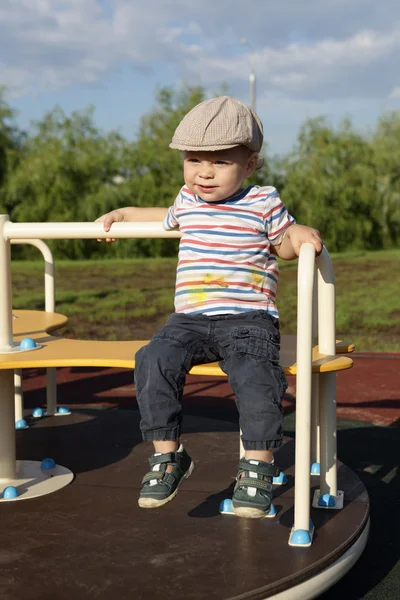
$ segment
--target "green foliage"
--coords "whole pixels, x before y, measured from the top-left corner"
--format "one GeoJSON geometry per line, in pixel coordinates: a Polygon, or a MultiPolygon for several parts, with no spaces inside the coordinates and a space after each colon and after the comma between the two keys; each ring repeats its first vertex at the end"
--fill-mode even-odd
{"type": "Polygon", "coordinates": [[[17,165],[19,158],[19,150],[24,136],[23,132],[19,131],[14,121],[15,113],[4,99],[4,90],[0,85],[0,208],[0,212],[11,212],[13,206],[7,202],[6,185],[7,187],[7,179],[9,175],[17,165]]]}
{"type": "MultiPolygon", "coordinates": [[[[68,316],[69,324],[62,334],[76,339],[149,339],[164,323],[173,310],[173,305],[176,264],[176,258],[130,259],[118,260],[56,261],[56,311],[68,316]],[[70,283],[79,281],[79,286],[70,283]]],[[[367,252],[362,251],[332,256],[337,286],[337,337],[354,343],[358,351],[396,352],[399,348],[400,328],[398,294],[398,282],[400,275],[400,250],[367,252]],[[369,293],[379,279],[381,285],[379,294],[369,293]]],[[[36,250],[35,261],[12,261],[13,308],[44,310],[43,272],[44,266],[36,250]]],[[[278,293],[278,304],[282,331],[286,334],[296,334],[297,294],[297,262],[280,261],[281,265],[278,293]]],[[[13,246],[13,256],[17,248],[13,246]]]]}
{"type": "Polygon", "coordinates": [[[353,248],[375,249],[394,247],[399,237],[399,163],[395,159],[399,157],[400,123],[400,113],[395,113],[382,119],[373,138],[369,139],[354,131],[347,119],[336,132],[323,118],[309,120],[301,128],[296,149],[282,161],[281,168],[286,174],[285,187],[282,196],[289,209],[298,221],[315,227],[320,230],[329,249],[336,251],[353,248]]]}
{"type": "MultiPolygon", "coordinates": [[[[206,97],[202,87],[187,87],[179,91],[164,87],[157,92],[154,107],[141,120],[137,138],[130,142],[116,132],[105,133],[96,127],[93,107],[68,115],[57,107],[33,125],[29,136],[17,129],[13,110],[4,100],[0,89],[0,212],[9,214],[11,219],[17,221],[91,221],[108,211],[121,206],[170,206],[182,184],[182,160],[179,152],[168,148],[173,132],[184,115],[206,97]]],[[[290,211],[298,221],[315,227],[321,231],[329,250],[390,248],[398,246],[400,234],[400,112],[383,115],[371,136],[362,135],[353,128],[351,122],[345,121],[336,130],[323,118],[310,119],[302,126],[295,149],[283,159],[271,159],[265,154],[262,166],[248,182],[277,187],[290,211]]],[[[56,255],[72,259],[110,257],[172,256],[176,254],[177,241],[161,240],[121,240],[115,244],[100,244],[94,241],[58,241],[51,244],[56,255]]],[[[17,256],[31,255],[31,251],[20,245],[16,251],[17,256]]]]}

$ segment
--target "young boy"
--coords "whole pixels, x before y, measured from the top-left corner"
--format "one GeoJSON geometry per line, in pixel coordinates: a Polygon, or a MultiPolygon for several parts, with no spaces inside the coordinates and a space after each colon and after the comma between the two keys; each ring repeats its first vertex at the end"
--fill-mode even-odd
{"type": "Polygon", "coordinates": [[[196,364],[219,361],[236,396],[245,455],[240,459],[237,478],[232,500],[233,510],[238,516],[260,518],[269,512],[272,498],[272,478],[279,473],[273,463],[272,449],[280,446],[282,435],[282,415],[281,402],[287,386],[283,370],[279,364],[280,339],[278,313],[275,302],[278,273],[276,255],[287,260],[294,259],[305,242],[312,243],[320,254],[323,244],[319,232],[309,227],[296,224],[283,205],[275,188],[254,186],[243,188],[243,181],[255,171],[263,141],[262,123],[252,109],[230,97],[225,96],[202,102],[189,112],[177,127],[170,147],[184,152],[184,185],[170,209],[127,207],[113,211],[99,218],[104,224],[104,230],[109,231],[113,222],[163,220],[165,229],[179,228],[182,233],[177,271],[174,314],[169,317],[166,324],[136,356],[135,379],[143,439],[153,441],[155,453],[149,458],[150,471],[143,479],[138,506],[149,508],[162,506],[175,496],[179,486],[192,472],[194,463],[179,441],[181,426],[181,400],[186,374],[196,364]]]}

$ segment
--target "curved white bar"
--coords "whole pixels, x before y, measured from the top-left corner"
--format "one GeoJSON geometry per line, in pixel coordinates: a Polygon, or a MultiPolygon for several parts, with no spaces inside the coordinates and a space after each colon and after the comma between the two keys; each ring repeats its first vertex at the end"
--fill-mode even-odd
{"type": "MultiPolygon", "coordinates": [[[[11,239],[11,245],[22,244],[29,244],[35,247],[42,253],[45,263],[44,287],[45,291],[45,312],[55,312],[55,277],[54,260],[53,255],[48,245],[40,239],[11,239]]],[[[46,369],[47,381],[47,388],[46,397],[47,409],[46,411],[47,415],[54,415],[57,411],[57,400],[56,371],[55,367],[46,369]]],[[[23,404],[22,381],[21,373],[15,373],[15,420],[17,421],[23,418],[23,404]]]]}
{"type": "Polygon", "coordinates": [[[161,222],[114,223],[109,232],[105,232],[102,223],[61,223],[57,222],[49,223],[13,223],[7,220],[4,227],[4,236],[9,239],[82,239],[131,238],[177,238],[181,237],[181,233],[177,230],[171,231],[164,230],[161,222]]]}
{"type": "MultiPolygon", "coordinates": [[[[310,244],[304,244],[301,248],[298,267],[297,374],[296,448],[295,483],[295,515],[294,530],[310,530],[310,507],[309,503],[312,376],[312,346],[317,322],[313,312],[313,306],[315,263],[315,248],[310,244]]],[[[10,249],[9,240],[38,239],[104,239],[108,237],[123,238],[157,238],[180,237],[179,231],[168,232],[163,229],[161,222],[131,223],[114,223],[110,232],[104,232],[102,223],[11,223],[6,216],[0,216],[0,349],[12,343],[10,249]]],[[[335,296],[333,270],[328,253],[325,248],[317,260],[318,268],[318,304],[319,310],[318,327],[320,351],[325,354],[335,355],[335,296]]],[[[325,465],[324,470],[329,474],[334,471],[336,477],[335,452],[336,436],[335,421],[332,417],[334,402],[334,390],[330,374],[326,374],[324,384],[320,384],[320,395],[327,398],[322,411],[325,423],[322,435],[326,442],[321,444],[321,453],[326,455],[320,461],[325,465]]],[[[6,445],[2,445],[2,456],[14,456],[15,463],[15,434],[12,426],[12,432],[6,436],[8,440],[6,445]]],[[[7,372],[2,373],[1,381],[8,390],[7,372]]],[[[331,481],[326,483],[332,493],[335,488],[335,482],[332,475],[331,481]]],[[[0,411],[5,410],[6,399],[4,398],[0,411]]],[[[4,468],[0,467],[0,477],[4,477],[4,468]]],[[[6,433],[3,425],[0,431],[6,433]]]]}
{"type": "Polygon", "coordinates": [[[35,246],[42,254],[45,261],[45,275],[44,279],[45,295],[45,312],[55,312],[55,276],[53,255],[47,244],[41,240],[37,239],[11,239],[11,245],[22,244],[29,244],[35,246]]]}
{"type": "Polygon", "coordinates": [[[297,367],[296,390],[296,422],[295,461],[295,513],[293,530],[304,530],[308,532],[310,528],[310,505],[309,501],[310,475],[311,400],[312,392],[312,314],[315,256],[315,247],[310,244],[302,244],[300,252],[298,270],[297,334],[297,367]]]}

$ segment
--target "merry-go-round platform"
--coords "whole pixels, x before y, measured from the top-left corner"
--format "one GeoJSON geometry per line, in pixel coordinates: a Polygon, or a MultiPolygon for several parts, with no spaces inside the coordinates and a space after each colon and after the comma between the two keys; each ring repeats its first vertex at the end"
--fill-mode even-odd
{"type": "Polygon", "coordinates": [[[67,465],[75,474],[75,481],[58,492],[27,501],[2,503],[1,558],[1,595],[5,600],[51,598],[59,599],[108,598],[214,600],[315,597],[346,572],[362,551],[368,536],[369,497],[362,483],[346,466],[338,463],[338,487],[344,491],[345,502],[342,511],[311,509],[311,518],[315,527],[313,543],[310,548],[293,548],[287,544],[293,521],[294,440],[289,437],[276,453],[276,463],[287,474],[288,484],[276,488],[274,502],[277,512],[274,518],[254,520],[218,514],[219,503],[231,494],[237,463],[238,436],[236,423],[208,417],[186,416],[184,442],[195,460],[195,470],[173,501],[159,509],[145,510],[137,506],[138,491],[150,449],[149,445],[140,443],[138,410],[89,405],[61,418],[55,416],[35,421],[28,430],[17,432],[17,456],[39,460],[50,454],[58,464],[67,465]]]}

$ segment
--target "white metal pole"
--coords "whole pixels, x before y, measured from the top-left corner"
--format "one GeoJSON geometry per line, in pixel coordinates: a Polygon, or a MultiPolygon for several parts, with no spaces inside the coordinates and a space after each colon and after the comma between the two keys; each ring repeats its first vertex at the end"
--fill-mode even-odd
{"type": "Polygon", "coordinates": [[[13,344],[12,311],[11,279],[10,256],[10,243],[5,234],[6,225],[10,222],[7,215],[0,215],[0,353],[3,351],[7,352],[12,348],[13,344]]]}
{"type": "MultiPolygon", "coordinates": [[[[10,241],[12,245],[21,244],[29,244],[39,249],[43,256],[45,263],[44,285],[45,295],[45,312],[55,312],[55,281],[54,260],[53,255],[48,245],[41,240],[35,239],[19,239],[10,241]]],[[[47,386],[46,399],[47,407],[46,414],[51,415],[56,414],[57,408],[57,397],[56,372],[56,368],[47,368],[46,373],[47,386]]],[[[22,379],[22,370],[15,377],[15,405],[16,421],[23,418],[23,402],[22,379]]]]}
{"type": "Polygon", "coordinates": [[[320,375],[320,406],[321,428],[321,448],[320,471],[320,491],[321,495],[328,494],[335,497],[338,495],[337,488],[337,444],[336,421],[336,373],[325,373],[320,375]]]}
{"type": "Polygon", "coordinates": [[[335,356],[336,352],[336,338],[335,323],[336,315],[335,292],[335,281],[332,262],[326,249],[324,248],[321,254],[317,257],[316,261],[318,269],[318,312],[319,316],[318,327],[319,352],[331,356],[335,356]]]}
{"type": "MultiPolygon", "coordinates": [[[[0,377],[0,479],[15,479],[16,471],[15,421],[14,392],[14,375],[13,370],[0,370],[0,377]]],[[[11,273],[10,241],[4,236],[4,228],[9,216],[0,215],[0,351],[9,351],[13,344],[12,317],[11,273]]]]}
{"type": "Polygon", "coordinates": [[[309,503],[310,489],[310,445],[311,423],[312,361],[312,310],[315,256],[315,248],[310,244],[303,244],[300,251],[298,270],[297,334],[296,393],[295,468],[294,530],[304,530],[308,532],[310,528],[310,507],[309,503]]]}
{"type": "MultiPolygon", "coordinates": [[[[311,463],[320,463],[320,427],[319,404],[319,374],[312,374],[312,395],[311,418],[311,463]]],[[[317,269],[314,269],[313,299],[312,310],[312,340],[313,346],[318,345],[318,290],[317,269]]]]}
{"type": "Polygon", "coordinates": [[[165,231],[161,222],[114,223],[109,232],[104,232],[104,227],[102,223],[89,223],[85,222],[75,223],[70,222],[68,223],[57,222],[49,223],[12,223],[8,221],[4,224],[5,235],[11,239],[98,239],[104,239],[112,237],[117,239],[134,238],[177,238],[181,237],[181,233],[177,230],[169,231],[165,231]]]}
{"type": "Polygon", "coordinates": [[[14,372],[14,378],[15,400],[15,422],[23,419],[23,402],[22,379],[22,369],[16,369],[14,372]]]}
{"type": "Polygon", "coordinates": [[[312,386],[311,429],[311,464],[320,463],[320,437],[321,433],[320,428],[319,386],[319,380],[320,374],[316,373],[312,373],[312,386]]]}
{"type": "MultiPolygon", "coordinates": [[[[321,446],[320,469],[320,493],[337,497],[337,468],[336,464],[337,456],[336,413],[336,372],[320,374],[320,432],[321,446]]],[[[336,356],[336,341],[335,318],[336,311],[335,300],[335,281],[332,262],[325,248],[317,259],[318,273],[319,323],[319,348],[320,352],[329,356],[336,356]]]]}
{"type": "Polygon", "coordinates": [[[46,371],[47,378],[46,395],[46,414],[49,416],[57,414],[57,372],[56,368],[48,368],[46,371]]]}
{"type": "Polygon", "coordinates": [[[15,421],[14,392],[14,375],[13,370],[0,370],[0,388],[1,392],[0,413],[0,482],[3,480],[15,479],[16,475],[16,444],[15,421]]]}

